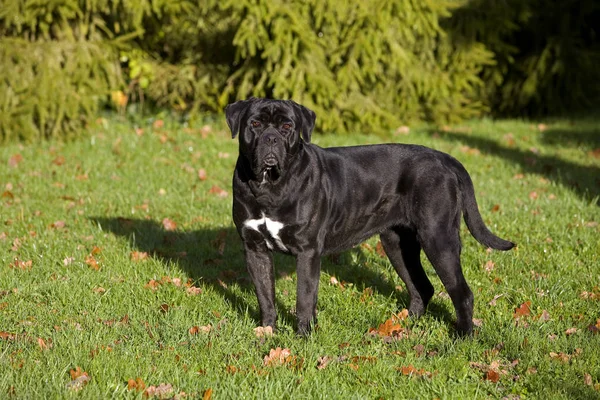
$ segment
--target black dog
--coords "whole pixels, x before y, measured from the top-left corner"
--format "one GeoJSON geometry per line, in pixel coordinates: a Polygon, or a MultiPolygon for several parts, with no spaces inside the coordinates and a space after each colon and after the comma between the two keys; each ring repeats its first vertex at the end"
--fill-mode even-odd
{"type": "Polygon", "coordinates": [[[388,144],[324,149],[309,143],[316,119],[315,112],[292,101],[253,98],[228,105],[225,110],[227,122],[234,138],[239,133],[239,154],[233,178],[233,219],[244,244],[247,267],[256,289],[263,325],[275,327],[276,317],[272,250],[296,256],[297,265],[297,332],[303,335],[308,333],[315,322],[321,256],[348,249],[376,234],[380,235],[382,245],[392,264],[405,284],[410,295],[409,314],[421,316],[434,292],[420,262],[420,250],[424,251],[449,293],[457,313],[457,330],[460,335],[472,333],[473,295],[463,276],[460,261],[461,244],[459,236],[461,212],[471,233],[481,244],[500,250],[509,250],[515,245],[492,234],[485,225],[478,210],[471,179],[464,167],[450,155],[417,145],[388,144]]]}

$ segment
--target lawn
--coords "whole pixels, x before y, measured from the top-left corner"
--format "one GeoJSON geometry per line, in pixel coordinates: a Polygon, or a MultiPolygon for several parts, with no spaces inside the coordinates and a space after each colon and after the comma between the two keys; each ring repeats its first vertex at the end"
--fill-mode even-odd
{"type": "Polygon", "coordinates": [[[453,334],[454,307],[428,262],[423,261],[437,291],[426,315],[418,320],[404,319],[401,311],[409,305],[405,288],[378,247],[378,237],[346,253],[324,259],[319,296],[319,329],[306,339],[294,336],[295,275],[293,258],[276,256],[279,328],[274,336],[259,336],[257,302],[244,265],[241,243],[231,221],[231,177],[238,149],[221,120],[186,126],[158,119],[135,124],[112,115],[97,120],[83,137],[75,141],[4,145],[0,150],[0,397],[22,398],[330,398],[415,398],[426,399],[516,398],[600,399],[600,121],[596,118],[535,122],[482,120],[455,126],[403,128],[388,135],[314,135],[314,142],[323,146],[389,142],[419,143],[447,152],[459,159],[471,173],[483,217],[493,232],[519,245],[507,253],[487,251],[463,229],[463,269],[475,296],[475,337],[461,340],[453,334]]]}

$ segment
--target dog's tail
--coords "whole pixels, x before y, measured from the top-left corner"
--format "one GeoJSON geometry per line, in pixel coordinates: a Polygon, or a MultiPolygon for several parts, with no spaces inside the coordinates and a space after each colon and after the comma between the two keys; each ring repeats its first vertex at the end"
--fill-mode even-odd
{"type": "Polygon", "coordinates": [[[459,183],[462,199],[462,206],[465,222],[470,232],[477,241],[486,246],[493,249],[506,251],[512,249],[515,245],[514,243],[503,239],[493,234],[485,224],[479,211],[474,191],[473,183],[467,171],[461,163],[453,158],[453,163],[459,183]]]}

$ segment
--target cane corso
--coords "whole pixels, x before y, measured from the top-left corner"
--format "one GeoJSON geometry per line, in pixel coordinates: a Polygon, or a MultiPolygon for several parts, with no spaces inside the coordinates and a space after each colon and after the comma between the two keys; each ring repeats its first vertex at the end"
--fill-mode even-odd
{"type": "Polygon", "coordinates": [[[315,323],[318,287],[322,256],[346,250],[378,233],[385,252],[410,294],[409,314],[417,317],[423,314],[434,291],[420,261],[420,251],[424,251],[447,290],[457,313],[456,331],[460,335],[472,334],[473,295],[463,275],[460,262],[461,244],[459,234],[461,213],[471,234],[483,245],[497,250],[510,250],[515,244],[495,236],[485,225],[478,210],[472,180],[462,164],[449,155],[420,145],[391,144],[322,148],[309,142],[317,118],[314,112],[294,101],[251,98],[230,104],[225,108],[226,120],[234,138],[239,134],[239,154],[233,177],[233,219],[244,245],[247,268],[255,287],[263,326],[275,327],[276,319],[274,270],[272,252],[276,251],[295,256],[297,265],[297,334],[307,335],[315,323]]]}

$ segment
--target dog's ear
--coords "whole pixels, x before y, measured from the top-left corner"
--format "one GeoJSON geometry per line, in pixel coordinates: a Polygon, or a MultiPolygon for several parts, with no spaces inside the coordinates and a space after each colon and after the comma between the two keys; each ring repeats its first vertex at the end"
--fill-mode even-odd
{"type": "Polygon", "coordinates": [[[238,101],[230,104],[226,106],[224,110],[226,116],[226,120],[232,134],[232,138],[235,138],[239,132],[242,118],[251,102],[252,102],[253,98],[250,99],[238,101]]]}
{"type": "Polygon", "coordinates": [[[310,143],[312,133],[315,126],[316,117],[316,113],[304,106],[292,101],[292,103],[294,106],[297,116],[299,116],[302,123],[302,137],[305,143],[310,143]]]}

